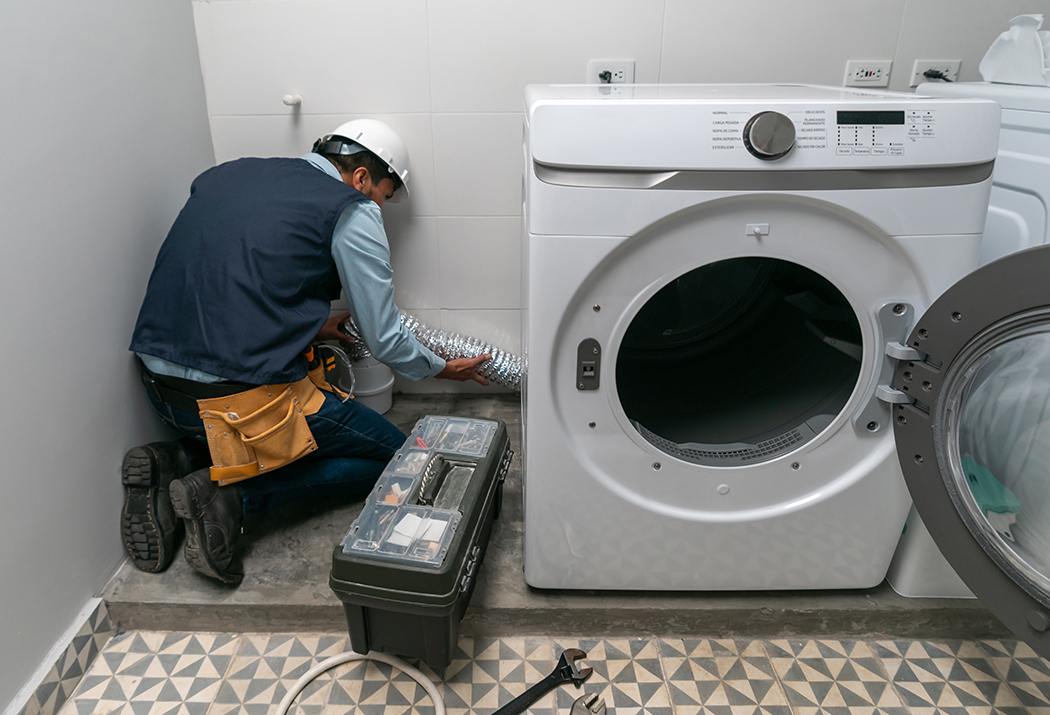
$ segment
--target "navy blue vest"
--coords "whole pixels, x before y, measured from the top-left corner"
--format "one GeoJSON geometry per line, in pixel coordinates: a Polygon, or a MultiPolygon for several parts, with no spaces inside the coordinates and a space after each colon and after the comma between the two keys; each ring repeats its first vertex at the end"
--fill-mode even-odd
{"type": "Polygon", "coordinates": [[[189,198],[162,245],[141,308],[130,349],[231,380],[259,385],[297,381],[306,375],[305,362],[300,356],[330,315],[330,302],[339,296],[340,282],[330,250],[334,227],[345,206],[368,197],[300,159],[249,159],[220,164],[194,179],[189,198]]]}

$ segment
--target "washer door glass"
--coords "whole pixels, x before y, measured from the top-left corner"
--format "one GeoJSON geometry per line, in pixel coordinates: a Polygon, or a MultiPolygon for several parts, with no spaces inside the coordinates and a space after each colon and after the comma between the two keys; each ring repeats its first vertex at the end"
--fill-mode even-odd
{"type": "Polygon", "coordinates": [[[657,448],[682,460],[702,465],[735,466],[765,462],[797,449],[828,427],[851,398],[860,373],[863,350],[859,319],[842,292],[820,274],[789,261],[746,256],[703,265],[680,276],[656,292],[634,316],[622,339],[616,362],[616,384],[621,405],[637,431],[657,448]]]}
{"type": "Polygon", "coordinates": [[[1033,325],[1021,318],[1028,325],[1020,331],[1004,331],[975,355],[971,356],[953,384],[945,385],[947,442],[950,483],[948,487],[956,506],[970,516],[966,522],[983,547],[1019,584],[1037,598],[1050,592],[1050,324],[1033,325]]]}

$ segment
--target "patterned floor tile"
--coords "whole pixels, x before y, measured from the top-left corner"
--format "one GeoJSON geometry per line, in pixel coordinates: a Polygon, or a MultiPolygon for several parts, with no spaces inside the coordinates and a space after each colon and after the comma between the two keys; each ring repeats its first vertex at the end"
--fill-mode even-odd
{"type": "MultiPolygon", "coordinates": [[[[346,715],[351,712],[367,715],[402,715],[408,713],[419,715],[433,715],[435,709],[423,687],[406,674],[386,664],[373,661],[356,661],[332,669],[334,679],[322,711],[323,715],[346,715]]],[[[425,664],[409,659],[408,664],[419,670],[440,688],[441,678],[425,664]]]]}
{"type": "Polygon", "coordinates": [[[908,711],[891,685],[883,668],[870,646],[865,642],[829,640],[774,640],[766,643],[765,648],[773,667],[785,690],[787,698],[795,715],[871,715],[875,714],[906,715],[908,711]]]}
{"type": "Polygon", "coordinates": [[[789,704],[761,642],[744,640],[668,639],[659,642],[660,655],[676,715],[698,715],[705,712],[714,715],[791,715],[789,704]]]}
{"type": "Polygon", "coordinates": [[[1025,710],[1011,689],[999,678],[991,664],[974,642],[962,641],[929,642],[924,641],[875,641],[873,648],[912,715],[1025,715],[1025,710]]]}
{"type": "MultiPolygon", "coordinates": [[[[446,670],[441,689],[448,715],[462,715],[477,713],[485,715],[506,704],[551,673],[555,665],[550,638],[517,637],[513,638],[461,638],[453,660],[446,670]]],[[[554,694],[547,694],[528,709],[535,715],[554,715],[554,694]]]]}
{"type": "Polygon", "coordinates": [[[20,715],[55,715],[73,694],[101,650],[112,636],[114,631],[104,604],[100,602],[95,608],[73,638],[70,644],[54,664],[22,710],[20,715]]]}
{"type": "MultiPolygon", "coordinates": [[[[246,635],[241,638],[240,645],[208,715],[267,715],[281,702],[290,687],[304,674],[320,662],[349,649],[348,638],[344,635],[246,635]]],[[[304,688],[288,711],[288,715],[319,715],[329,697],[334,676],[331,670],[323,673],[304,688]]]]}
{"type": "Polygon", "coordinates": [[[983,641],[978,644],[982,651],[992,664],[999,676],[1006,681],[1030,715],[1050,715],[1050,662],[1038,656],[1027,644],[1016,641],[983,641]]]}
{"type": "Polygon", "coordinates": [[[658,642],[647,639],[554,639],[554,655],[560,655],[565,648],[579,648],[588,654],[582,663],[595,671],[579,690],[569,686],[561,687],[556,690],[556,704],[558,713],[567,713],[576,699],[585,694],[598,693],[605,703],[608,715],[672,715],[672,706],[663,675],[658,642]]]}
{"type": "Polygon", "coordinates": [[[219,691],[224,676],[236,649],[237,637],[229,635],[137,632],[113,637],[96,659],[62,712],[80,715],[97,715],[101,713],[116,713],[130,715],[205,715],[219,691]]]}

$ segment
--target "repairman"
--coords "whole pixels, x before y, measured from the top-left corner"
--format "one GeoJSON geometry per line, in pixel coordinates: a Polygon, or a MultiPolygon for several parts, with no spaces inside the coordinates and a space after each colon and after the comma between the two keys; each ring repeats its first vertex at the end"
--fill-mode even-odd
{"type": "Polygon", "coordinates": [[[446,361],[424,348],[402,324],[394,300],[389,247],[380,210],[385,201],[398,202],[408,197],[408,151],[399,136],[383,122],[363,118],[343,124],[300,158],[244,158],[213,167],[193,180],[189,198],[160,248],[129,348],[138,355],[149,399],[163,420],[187,436],[183,440],[153,443],[129,450],[121,467],[126,499],[120,520],[123,542],[136,567],[158,573],[170,565],[181,530],[186,529],[185,559],[200,573],[228,584],[239,584],[245,572],[235,550],[243,516],[307,498],[366,494],[406,436],[383,416],[343,395],[325,381],[323,368],[312,365],[312,342],[347,338],[338,328],[347,315],[329,317],[341,287],[367,348],[379,360],[413,381],[429,377],[487,383],[475,370],[489,355],[446,361]]]}

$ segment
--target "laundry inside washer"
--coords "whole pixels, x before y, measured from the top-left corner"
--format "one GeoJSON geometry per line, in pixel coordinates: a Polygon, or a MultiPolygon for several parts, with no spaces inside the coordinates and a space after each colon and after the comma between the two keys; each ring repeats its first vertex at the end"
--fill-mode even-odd
{"type": "Polygon", "coordinates": [[[843,294],[832,283],[810,269],[786,260],[757,257],[740,257],[701,266],[668,283],[643,305],[628,327],[617,356],[616,383],[622,407],[635,428],[654,446],[684,461],[706,465],[751,464],[773,459],[808,442],[829,425],[843,408],[857,385],[863,352],[859,320],[843,294]]]}

